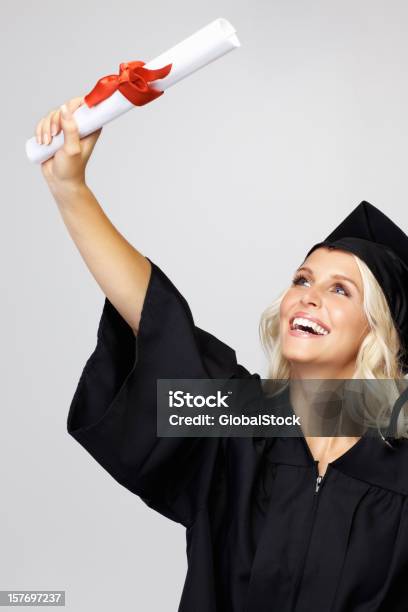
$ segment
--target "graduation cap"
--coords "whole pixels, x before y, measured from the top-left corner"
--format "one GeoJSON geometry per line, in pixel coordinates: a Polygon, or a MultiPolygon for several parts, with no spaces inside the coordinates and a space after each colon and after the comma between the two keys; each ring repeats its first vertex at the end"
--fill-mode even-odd
{"type": "MultiPolygon", "coordinates": [[[[404,374],[408,373],[408,237],[393,221],[377,208],[366,201],[362,201],[323,241],[316,244],[309,250],[305,259],[316,249],[323,246],[329,246],[352,252],[365,262],[382,288],[401,342],[400,365],[404,374]]],[[[393,435],[398,414],[408,397],[405,391],[394,406],[389,429],[387,433],[393,435]]]]}
{"type": "Polygon", "coordinates": [[[366,201],[362,201],[329,235],[325,240],[314,245],[307,254],[305,259],[316,249],[323,246],[329,246],[352,252],[365,262],[381,286],[390,309],[391,314],[400,338],[402,347],[400,358],[401,365],[404,373],[408,372],[408,237],[394,222],[378,209],[366,201]]]}

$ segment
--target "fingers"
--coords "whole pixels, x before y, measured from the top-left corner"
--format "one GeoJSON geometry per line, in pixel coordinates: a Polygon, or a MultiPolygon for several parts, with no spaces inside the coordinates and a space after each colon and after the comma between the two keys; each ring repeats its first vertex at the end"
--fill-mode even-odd
{"type": "Polygon", "coordinates": [[[66,104],[71,113],[74,113],[76,109],[84,103],[84,98],[85,97],[81,96],[80,97],[76,97],[69,100],[66,104]]]}
{"type": "MultiPolygon", "coordinates": [[[[61,129],[61,108],[53,110],[50,113],[40,120],[36,126],[35,135],[38,144],[50,144],[52,137],[59,133],[61,129]]],[[[66,104],[72,114],[80,105],[84,104],[84,96],[80,96],[70,99],[66,104]]]]}
{"type": "Polygon", "coordinates": [[[35,130],[35,134],[36,140],[38,144],[41,144],[41,126],[42,120],[40,120],[37,124],[35,130]]]}
{"type": "Polygon", "coordinates": [[[35,130],[35,133],[38,144],[43,144],[43,126],[45,119],[46,118],[42,118],[38,123],[35,130]]]}
{"type": "Polygon", "coordinates": [[[60,121],[60,112],[59,110],[51,113],[50,118],[50,131],[51,137],[53,137],[59,132],[61,128],[60,121]]]}
{"type": "Polygon", "coordinates": [[[53,135],[57,134],[60,130],[60,118],[59,120],[60,110],[53,110],[46,116],[40,120],[36,126],[35,133],[36,139],[39,144],[49,144],[53,135]]]}
{"type": "Polygon", "coordinates": [[[80,139],[79,134],[78,127],[74,118],[68,107],[64,104],[61,108],[61,124],[64,134],[64,143],[63,148],[65,152],[69,155],[75,155],[81,152],[80,139]]]}

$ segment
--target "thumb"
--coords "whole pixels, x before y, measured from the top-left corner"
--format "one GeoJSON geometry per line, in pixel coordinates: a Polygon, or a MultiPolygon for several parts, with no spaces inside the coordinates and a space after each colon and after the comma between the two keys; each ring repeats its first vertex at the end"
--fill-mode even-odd
{"type": "Polygon", "coordinates": [[[81,143],[83,154],[86,160],[89,158],[101,133],[102,131],[102,127],[87,136],[81,139],[81,143]]]}
{"type": "Polygon", "coordinates": [[[81,152],[80,139],[79,134],[78,127],[74,118],[73,115],[64,103],[61,107],[61,124],[64,135],[64,143],[63,148],[65,152],[69,155],[73,155],[77,154],[81,152]]]}

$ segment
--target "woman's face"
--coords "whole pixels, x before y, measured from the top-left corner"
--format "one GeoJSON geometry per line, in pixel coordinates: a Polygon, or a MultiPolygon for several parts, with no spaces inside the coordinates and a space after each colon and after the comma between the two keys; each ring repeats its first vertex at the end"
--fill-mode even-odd
{"type": "Polygon", "coordinates": [[[350,378],[354,372],[355,360],[362,341],[369,330],[368,323],[363,307],[363,288],[361,274],[352,254],[344,251],[322,247],[314,250],[297,271],[291,286],[282,301],[280,308],[280,330],[283,356],[290,361],[292,372],[312,378],[350,378]],[[304,326],[313,324],[313,329],[304,326]],[[318,371],[321,375],[315,376],[318,371]]]}

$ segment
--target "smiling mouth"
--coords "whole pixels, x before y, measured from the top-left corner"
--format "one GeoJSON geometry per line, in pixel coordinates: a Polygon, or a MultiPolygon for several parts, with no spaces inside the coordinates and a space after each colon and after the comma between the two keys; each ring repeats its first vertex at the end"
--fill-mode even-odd
{"type": "Polygon", "coordinates": [[[292,317],[289,323],[289,333],[296,336],[301,337],[323,337],[329,334],[330,332],[327,328],[320,325],[316,322],[307,319],[302,317],[292,317]]]}

